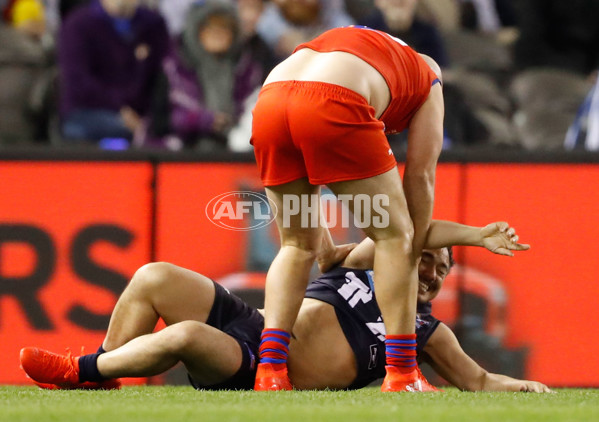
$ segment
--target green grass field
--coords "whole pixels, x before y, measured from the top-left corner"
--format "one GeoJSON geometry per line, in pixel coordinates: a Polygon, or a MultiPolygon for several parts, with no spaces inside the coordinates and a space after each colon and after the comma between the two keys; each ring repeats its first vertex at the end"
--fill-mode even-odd
{"type": "Polygon", "coordinates": [[[583,389],[560,389],[554,394],[488,393],[463,393],[450,388],[443,394],[382,394],[375,387],[349,392],[325,391],[303,391],[264,393],[227,391],[217,392],[198,392],[189,387],[176,386],[126,387],[119,391],[47,391],[32,387],[2,386],[0,390],[0,420],[8,422],[85,421],[123,422],[140,421],[264,421],[297,422],[328,421],[336,422],[359,421],[502,421],[599,421],[599,390],[583,389]]]}

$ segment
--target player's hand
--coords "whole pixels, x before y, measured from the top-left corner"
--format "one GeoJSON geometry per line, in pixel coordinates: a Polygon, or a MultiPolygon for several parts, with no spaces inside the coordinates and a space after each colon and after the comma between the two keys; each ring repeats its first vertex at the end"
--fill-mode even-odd
{"type": "Polygon", "coordinates": [[[520,383],[519,391],[523,392],[544,393],[555,393],[550,388],[540,382],[523,380],[520,383]]]}
{"type": "Polygon", "coordinates": [[[508,256],[514,256],[513,251],[522,251],[530,249],[530,245],[518,243],[519,237],[516,233],[515,229],[505,222],[495,222],[486,226],[481,229],[482,245],[490,251],[497,254],[508,256]]]}
{"type": "Polygon", "coordinates": [[[357,243],[351,243],[349,244],[337,245],[332,249],[326,251],[322,251],[317,257],[317,261],[320,272],[323,273],[327,271],[340,262],[357,246],[357,243]]]}

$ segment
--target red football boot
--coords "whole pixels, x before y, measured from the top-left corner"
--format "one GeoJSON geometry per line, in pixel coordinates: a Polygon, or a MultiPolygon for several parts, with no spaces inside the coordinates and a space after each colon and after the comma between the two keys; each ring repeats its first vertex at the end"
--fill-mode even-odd
{"type": "Polygon", "coordinates": [[[65,386],[66,385],[61,386],[54,384],[46,384],[33,381],[38,387],[42,389],[55,390],[70,390],[74,389],[91,390],[106,390],[121,389],[121,383],[119,379],[110,379],[105,381],[95,382],[86,382],[65,386]]]}
{"type": "Polygon", "coordinates": [[[32,347],[21,348],[20,357],[21,367],[26,373],[40,388],[49,389],[119,389],[122,383],[117,379],[112,379],[96,382],[79,382],[79,367],[78,363],[79,357],[73,356],[71,351],[67,349],[67,356],[54,353],[41,349],[32,347]]]}
{"type": "Polygon", "coordinates": [[[383,392],[436,392],[441,391],[429,383],[421,373],[418,367],[409,373],[401,373],[398,368],[393,366],[386,366],[386,375],[380,390],[383,392]]]}
{"type": "Polygon", "coordinates": [[[69,349],[66,356],[57,354],[41,349],[33,347],[27,347],[20,350],[20,358],[21,366],[28,376],[39,383],[48,384],[64,385],[66,386],[79,383],[79,376],[78,357],[74,357],[69,349]]]}
{"type": "Polygon", "coordinates": [[[256,391],[269,391],[292,390],[293,388],[289,379],[287,368],[279,370],[275,370],[271,363],[259,363],[258,365],[254,389],[256,391]]]}
{"type": "Polygon", "coordinates": [[[438,388],[428,382],[428,381],[421,372],[419,367],[417,367],[418,375],[419,375],[419,379],[422,384],[423,389],[421,390],[424,392],[444,392],[444,390],[438,388]]]}

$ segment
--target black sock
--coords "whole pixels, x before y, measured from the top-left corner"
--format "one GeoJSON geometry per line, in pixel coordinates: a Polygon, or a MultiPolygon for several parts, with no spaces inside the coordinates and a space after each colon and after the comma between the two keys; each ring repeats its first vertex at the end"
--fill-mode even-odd
{"type": "Polygon", "coordinates": [[[102,345],[100,345],[96,352],[98,354],[106,353],[106,351],[103,347],[103,343],[102,345]]]}
{"type": "Polygon", "coordinates": [[[99,372],[97,366],[97,360],[101,353],[97,353],[95,354],[84,355],[79,358],[79,382],[92,381],[102,381],[106,379],[99,372]]]}

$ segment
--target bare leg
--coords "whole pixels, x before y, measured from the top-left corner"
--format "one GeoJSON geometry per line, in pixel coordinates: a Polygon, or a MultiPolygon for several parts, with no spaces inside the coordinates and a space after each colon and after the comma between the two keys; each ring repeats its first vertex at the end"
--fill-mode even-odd
{"type": "MultiPolygon", "coordinates": [[[[389,199],[389,206],[385,208],[389,214],[389,224],[385,227],[377,227],[371,222],[369,227],[364,229],[366,233],[375,243],[374,279],[377,299],[385,324],[387,334],[412,334],[416,331],[414,326],[416,308],[418,280],[416,263],[417,259],[412,250],[413,227],[398,171],[396,167],[386,173],[367,179],[333,183],[328,186],[338,195],[343,194],[365,194],[372,198],[376,194],[384,193],[389,199]]],[[[354,207],[353,201],[350,206],[354,207]]]]}
{"type": "Polygon", "coordinates": [[[235,374],[241,365],[242,353],[238,343],[233,337],[203,323],[196,321],[184,321],[169,326],[158,332],[141,336],[112,351],[103,354],[98,357],[97,366],[100,373],[107,378],[130,377],[141,377],[157,375],[171,368],[180,361],[184,363],[188,371],[196,381],[206,385],[215,384],[223,381],[235,374]]]}
{"type": "Polygon", "coordinates": [[[167,263],[153,263],[142,266],[134,275],[131,281],[118,300],[112,314],[107,334],[103,343],[104,350],[109,351],[121,346],[133,339],[142,335],[152,333],[160,316],[169,325],[188,320],[206,322],[214,301],[214,286],[211,280],[201,274],[167,263]]]}
{"type": "Polygon", "coordinates": [[[239,345],[233,337],[205,324],[214,303],[215,291],[213,282],[201,274],[167,263],[153,263],[142,266],[135,274],[115,306],[104,343],[104,349],[108,351],[97,358],[98,371],[107,378],[152,376],[162,373],[182,361],[193,378],[199,382],[207,385],[221,382],[235,374],[241,365],[242,355],[239,345]],[[168,326],[159,332],[152,333],[160,316],[168,326]]]}
{"type": "MultiPolygon", "coordinates": [[[[213,282],[200,274],[166,263],[152,263],[139,269],[119,299],[112,316],[107,336],[104,342],[106,353],[86,355],[79,358],[79,379],[68,379],[73,386],[82,386],[81,381],[98,382],[95,368],[105,378],[116,378],[124,376],[151,376],[166,371],[181,360],[197,382],[208,385],[221,382],[229,378],[238,371],[242,361],[242,349],[233,337],[205,323],[214,304],[215,290],[213,282]],[[159,332],[151,333],[159,317],[163,318],[168,326],[159,332]]],[[[66,356],[62,357],[36,348],[26,348],[21,351],[21,362],[26,361],[29,371],[38,374],[38,379],[47,380],[50,384],[63,383],[70,371],[65,371],[72,366],[72,360],[66,356]],[[65,373],[58,377],[38,369],[49,367],[65,373]]]]}
{"type": "Polygon", "coordinates": [[[286,222],[284,216],[284,195],[295,195],[298,199],[301,195],[318,197],[320,187],[308,184],[307,179],[301,179],[283,185],[265,188],[270,201],[275,204],[277,211],[276,221],[281,239],[281,249],[273,261],[267,273],[265,295],[265,328],[276,328],[290,332],[297,317],[309,279],[310,272],[320,245],[320,237],[321,233],[319,224],[320,206],[319,201],[315,205],[315,226],[309,227],[302,227],[302,219],[301,214],[290,216],[286,222]]]}

